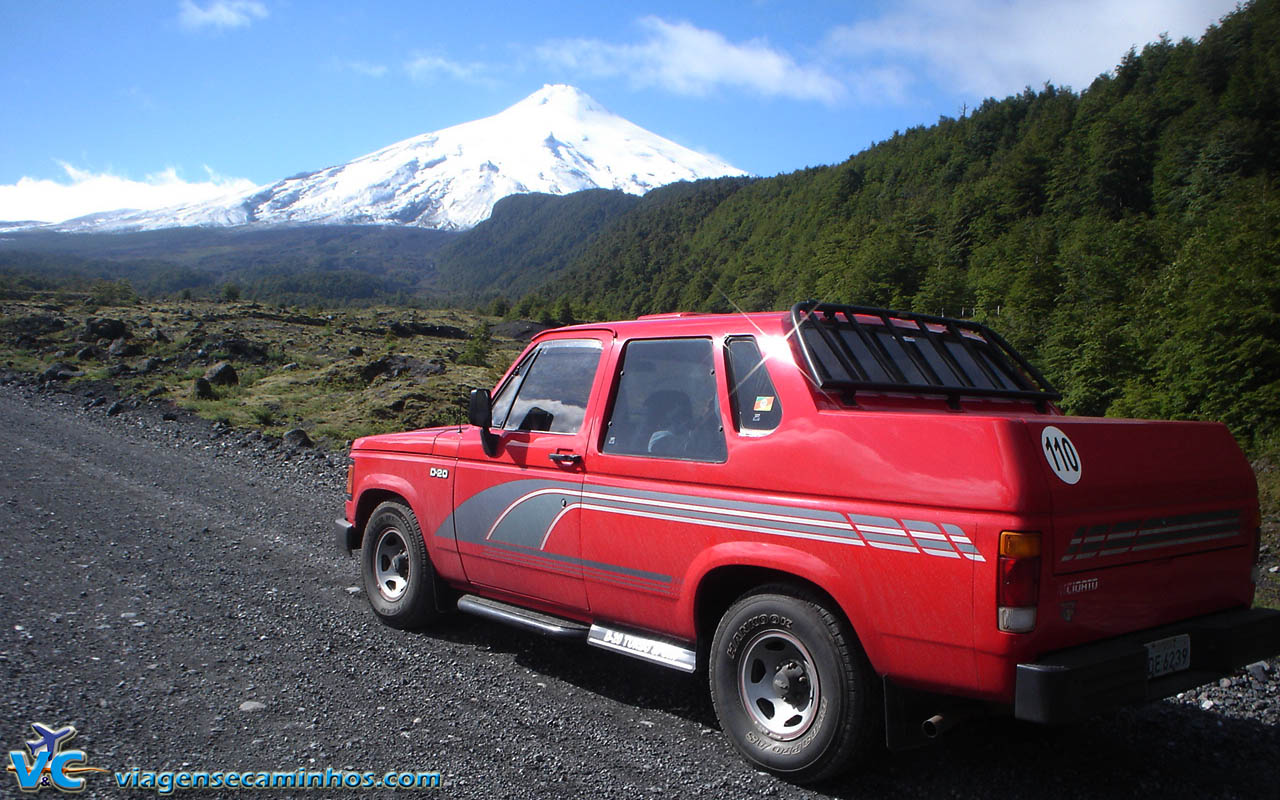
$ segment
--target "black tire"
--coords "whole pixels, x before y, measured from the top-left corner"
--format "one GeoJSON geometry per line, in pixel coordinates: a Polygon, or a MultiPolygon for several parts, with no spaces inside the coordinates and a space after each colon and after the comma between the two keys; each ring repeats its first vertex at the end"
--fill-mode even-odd
{"type": "Polygon", "coordinates": [[[363,585],[373,611],[387,624],[399,628],[417,628],[429,623],[439,615],[435,602],[435,574],[426,552],[424,540],[416,518],[410,509],[401,503],[388,501],[376,506],[365,527],[361,556],[363,585]]]}
{"type": "Polygon", "coordinates": [[[711,695],[720,724],[734,745],[752,764],[795,783],[814,783],[849,769],[882,743],[882,711],[876,678],[853,631],[843,617],[830,611],[819,598],[801,588],[780,585],[764,587],[736,601],[722,617],[712,642],[708,666],[711,695]]]}

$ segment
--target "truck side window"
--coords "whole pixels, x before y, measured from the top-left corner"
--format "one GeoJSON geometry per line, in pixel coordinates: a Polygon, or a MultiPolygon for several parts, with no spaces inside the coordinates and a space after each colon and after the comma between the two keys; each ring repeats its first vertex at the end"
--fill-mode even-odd
{"type": "Polygon", "coordinates": [[[624,352],[617,394],[606,430],[602,450],[607,453],[723,463],[726,458],[726,448],[718,401],[711,341],[707,339],[670,339],[666,340],[636,340],[628,343],[624,352]]]}
{"type": "Polygon", "coordinates": [[[727,340],[726,347],[730,396],[737,426],[740,431],[757,432],[768,432],[778,427],[782,416],[782,406],[755,341],[751,336],[727,340]]]}
{"type": "Polygon", "coordinates": [[[585,418],[585,411],[602,350],[600,342],[593,340],[558,340],[544,343],[520,365],[500,391],[494,401],[494,426],[504,429],[561,433],[575,433],[579,431],[585,418]]]}

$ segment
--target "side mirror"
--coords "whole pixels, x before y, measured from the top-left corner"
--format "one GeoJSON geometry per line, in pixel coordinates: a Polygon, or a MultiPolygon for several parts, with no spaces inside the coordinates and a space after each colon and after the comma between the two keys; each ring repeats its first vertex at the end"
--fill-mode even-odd
{"type": "Polygon", "coordinates": [[[492,457],[497,454],[498,436],[491,432],[492,416],[490,392],[486,389],[475,389],[470,392],[468,411],[468,421],[481,429],[481,443],[486,455],[492,457]]]}

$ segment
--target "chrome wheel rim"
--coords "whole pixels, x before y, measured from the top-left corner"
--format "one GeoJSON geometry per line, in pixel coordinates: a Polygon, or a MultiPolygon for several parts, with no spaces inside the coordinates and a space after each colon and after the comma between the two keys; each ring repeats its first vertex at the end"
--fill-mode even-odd
{"type": "Polygon", "coordinates": [[[785,631],[769,630],[757,634],[746,645],[738,669],[740,697],[749,716],[773,738],[784,741],[795,739],[805,734],[813,724],[820,699],[820,680],[811,656],[800,640],[785,631]]]}
{"type": "Polygon", "coordinates": [[[380,535],[375,549],[373,570],[378,592],[387,601],[394,602],[401,598],[407,589],[410,575],[410,567],[406,541],[399,529],[392,527],[384,530],[380,535]]]}

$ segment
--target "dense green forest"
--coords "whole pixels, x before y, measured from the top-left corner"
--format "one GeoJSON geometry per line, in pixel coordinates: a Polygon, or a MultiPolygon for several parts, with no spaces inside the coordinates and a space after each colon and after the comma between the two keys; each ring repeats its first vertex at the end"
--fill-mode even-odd
{"type": "Polygon", "coordinates": [[[1241,7],[1195,42],[1161,40],[1124,56],[1116,68],[1079,94],[1049,85],[1001,100],[987,100],[970,115],[904,131],[838,165],[753,181],[709,181],[657,190],[591,244],[541,295],[549,302],[569,301],[583,315],[608,317],[674,309],[711,310],[783,308],[808,297],[973,317],[996,327],[1044,368],[1074,413],[1221,418],[1246,441],[1280,435],[1280,206],[1276,182],[1280,156],[1280,2],[1261,0],[1241,7]]]}
{"type": "Polygon", "coordinates": [[[641,202],[639,198],[619,191],[605,190],[586,190],[563,196],[540,194],[513,195],[496,202],[491,217],[442,248],[436,256],[437,286],[440,290],[474,298],[508,297],[525,293],[558,273],[580,255],[585,245],[609,225],[641,202]]]}

